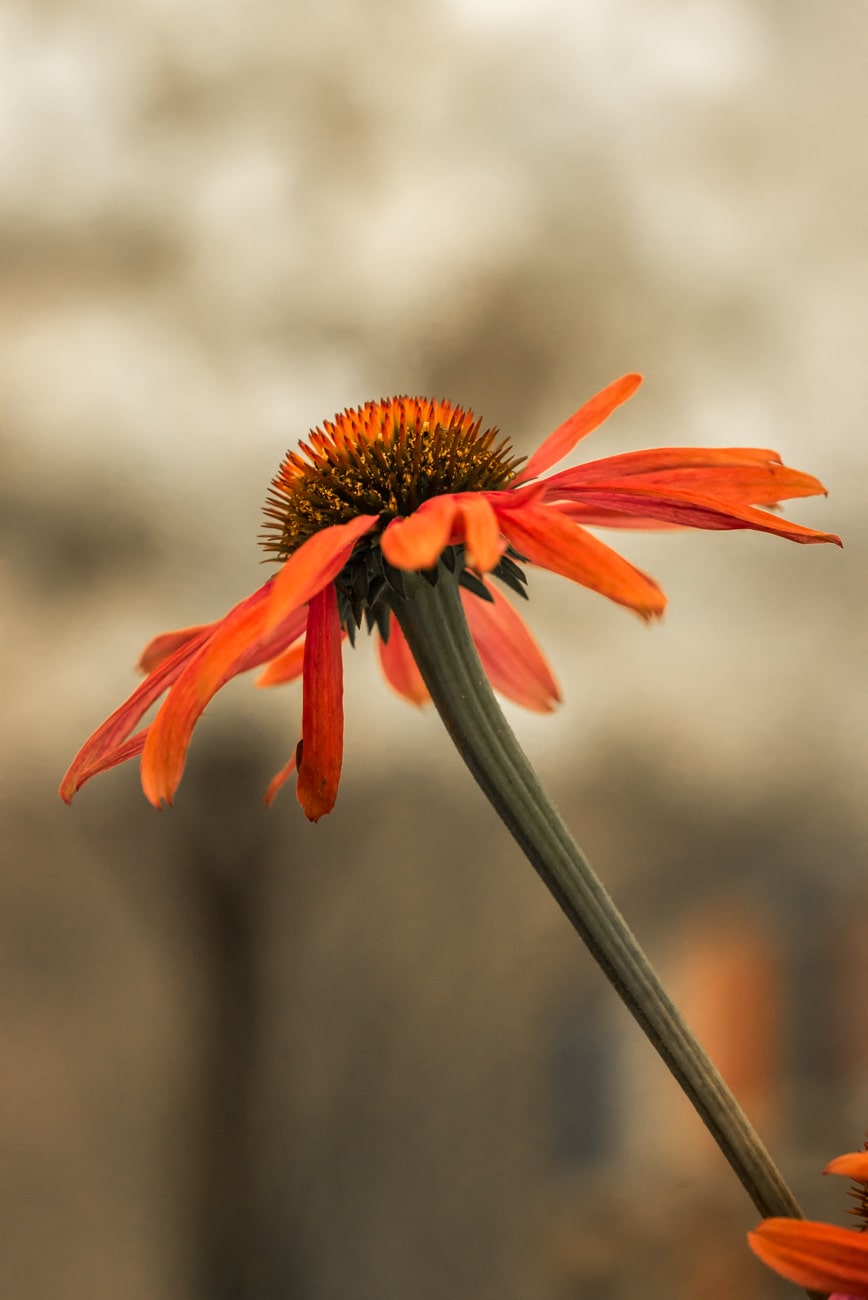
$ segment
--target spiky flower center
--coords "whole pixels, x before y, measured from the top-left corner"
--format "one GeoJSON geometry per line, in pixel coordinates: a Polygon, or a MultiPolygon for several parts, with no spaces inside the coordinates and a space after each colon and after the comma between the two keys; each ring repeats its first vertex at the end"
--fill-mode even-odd
{"type": "Polygon", "coordinates": [[[287,453],[272,485],[264,510],[266,521],[261,544],[283,561],[315,533],[332,525],[346,523],[363,514],[380,514],[384,526],[391,519],[412,514],[428,498],[449,493],[500,489],[508,483],[524,458],[515,456],[507,439],[499,439],[497,428],[483,430],[471,412],[447,402],[421,398],[396,397],[346,411],[311,432],[308,442],[287,453]]]}

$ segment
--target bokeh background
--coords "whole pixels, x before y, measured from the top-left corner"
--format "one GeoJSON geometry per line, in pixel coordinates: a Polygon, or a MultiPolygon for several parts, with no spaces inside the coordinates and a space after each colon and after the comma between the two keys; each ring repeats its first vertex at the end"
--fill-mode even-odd
{"type": "Polygon", "coordinates": [[[340,408],[394,392],[423,392],[470,405],[527,451],[597,388],[628,369],[646,373],[645,388],[586,444],[589,456],[672,443],[770,446],[828,483],[830,499],[793,504],[794,518],[845,535],[845,552],[746,533],[617,537],[670,593],[667,619],[651,629],[592,594],[536,573],[529,617],[563,684],[564,706],[550,719],[508,713],[570,823],[813,1215],[843,1216],[844,1190],[818,1178],[826,1159],[861,1142],[868,1122],[865,606],[868,367],[868,9],[856,0],[657,0],[323,0],[185,0],[9,0],[0,13],[0,527],[3,871],[0,875],[0,1287],[14,1300],[527,1300],[789,1295],[745,1250],[744,1232],[757,1218],[692,1113],[460,766],[432,712],[416,713],[388,694],[367,643],[347,655],[348,757],[336,812],[312,828],[287,790],[267,813],[261,791],[296,739],[299,694],[228,687],[199,726],[176,807],[158,816],[141,797],[133,764],[99,780],[68,811],[54,789],[77,744],[134,686],[134,659],[155,630],[214,618],[263,580],[256,538],[267,485],[288,445],[340,408]]]}

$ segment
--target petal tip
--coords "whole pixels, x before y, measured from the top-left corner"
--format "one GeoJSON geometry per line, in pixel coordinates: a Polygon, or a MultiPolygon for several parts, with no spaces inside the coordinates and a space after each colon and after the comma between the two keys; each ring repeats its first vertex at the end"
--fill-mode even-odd
{"type": "Polygon", "coordinates": [[[298,801],[308,821],[316,823],[324,816],[328,815],[333,809],[336,801],[336,797],[330,797],[327,791],[323,794],[312,791],[301,791],[297,789],[298,801]]]}
{"type": "Polygon", "coordinates": [[[157,811],[161,811],[164,803],[168,807],[172,807],[173,797],[176,787],[171,787],[155,773],[149,771],[147,766],[143,764],[140,776],[142,790],[147,800],[157,811]]]}
{"type": "Polygon", "coordinates": [[[634,607],[635,611],[649,627],[664,617],[668,604],[668,599],[662,591],[658,589],[660,598],[658,602],[641,607],[634,607]]]}
{"type": "Polygon", "coordinates": [[[847,1153],[836,1157],[827,1164],[823,1170],[823,1174],[834,1174],[849,1177],[858,1182],[868,1183],[868,1151],[862,1151],[847,1153]]]}

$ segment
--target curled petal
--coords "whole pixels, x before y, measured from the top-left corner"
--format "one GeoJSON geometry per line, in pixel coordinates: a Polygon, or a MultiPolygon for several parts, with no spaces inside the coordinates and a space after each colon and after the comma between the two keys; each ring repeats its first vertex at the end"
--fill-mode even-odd
{"type": "Polygon", "coordinates": [[[430,702],[430,695],[407,642],[396,618],[391,617],[388,641],[383,641],[382,637],[377,638],[378,655],[383,674],[387,682],[398,694],[411,703],[420,707],[430,702]]]}
{"type": "Polygon", "coordinates": [[[297,790],[298,800],[309,820],[315,821],[332,810],[336,800],[342,764],[343,744],[343,690],[340,617],[335,587],[331,583],[310,600],[304,653],[302,740],[300,750],[297,790]]]}
{"type": "Polygon", "coordinates": [[[267,621],[268,628],[272,628],[332,582],[350,557],[357,541],[373,529],[380,517],[376,515],[362,515],[348,523],[330,526],[316,533],[301,545],[285,562],[273,580],[273,589],[267,621]]]}
{"type": "Polygon", "coordinates": [[[581,439],[598,427],[617,407],[630,398],[642,382],[642,377],[637,374],[628,374],[615,381],[593,397],[550,435],[531,456],[513,482],[517,484],[539,476],[569,453],[581,439]]]}
{"type": "Polygon", "coordinates": [[[549,713],[561,699],[559,687],[545,658],[524,622],[509,601],[493,584],[484,583],[492,598],[490,603],[465,590],[461,591],[462,601],[470,630],[486,674],[493,687],[506,697],[532,711],[549,713]]]}
{"type": "Polygon", "coordinates": [[[568,578],[634,610],[646,619],[662,614],[667,600],[656,583],[613,550],[561,515],[556,507],[534,506],[521,509],[497,510],[501,530],[519,553],[532,563],[568,578]]]}
{"type": "Polygon", "coordinates": [[[453,522],[458,508],[454,495],[445,495],[432,498],[422,504],[412,515],[392,520],[382,534],[381,545],[383,553],[388,562],[397,568],[408,571],[429,569],[435,566],[443,549],[448,545],[453,522]]]}
{"type": "Polygon", "coordinates": [[[299,636],[304,629],[306,610],[296,610],[271,632],[265,631],[271,598],[272,580],[230,611],[179,675],[150,728],[142,756],[141,773],[143,790],[153,804],[158,807],[163,799],[170,802],[183,773],[187,750],[195,723],[215,693],[233,677],[271,659],[299,636]]]}
{"type": "Polygon", "coordinates": [[[747,1235],[750,1247],[761,1260],[783,1276],[802,1287],[823,1292],[838,1292],[850,1297],[868,1298],[868,1236],[837,1226],[818,1222],[784,1218],[769,1218],[747,1235]]]}

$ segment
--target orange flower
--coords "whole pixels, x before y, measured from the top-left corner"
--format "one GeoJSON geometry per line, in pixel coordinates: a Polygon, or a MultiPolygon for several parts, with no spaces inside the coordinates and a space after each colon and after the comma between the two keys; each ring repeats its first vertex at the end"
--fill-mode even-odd
{"type": "Polygon", "coordinates": [[[427,399],[395,398],[343,412],[285,457],[267,501],[264,544],[282,564],[276,575],[217,622],[163,634],[147,645],[140,662],[146,680],[82,747],[60,786],[66,802],[91,777],[141,753],[142,789],[155,806],[171,801],[181,777],[194,725],[213,695],[238,673],[267,664],[257,684],[269,686],[303,677],[302,738],[296,753],[268,787],[267,803],[298,764],[298,799],[312,821],[332,809],[337,795],[343,744],[341,643],[364,623],[378,635],[381,668],[393,689],[415,704],[427,702],[428,692],[392,610],[404,597],[401,572],[422,571],[434,581],[440,563],[457,576],[470,629],[490,683],[508,698],[536,711],[551,711],[560,695],[547,662],[517,612],[489,579],[495,577],[523,597],[525,562],[552,570],[649,618],[661,615],[666,599],[656,582],[586,531],[585,524],[640,528],[758,529],[800,542],[838,542],[839,538],[793,524],[755,506],[824,492],[816,478],[786,468],[770,450],[673,448],[612,457],[539,478],[636,391],[641,377],[627,374],[599,393],[547,438],[523,467],[508,443],[462,408],[427,399]],[[168,689],[167,697],[151,725],[134,731],[147,709],[168,689]]]}
{"type": "MultiPolygon", "coordinates": [[[[868,1236],[849,1229],[821,1222],[784,1218],[769,1218],[747,1235],[750,1247],[761,1260],[783,1276],[804,1288],[834,1294],[831,1300],[868,1299],[868,1236]]],[[[860,1204],[851,1211],[865,1220],[868,1213],[868,1153],[864,1151],[838,1156],[823,1171],[848,1176],[860,1185],[852,1193],[860,1204]]]]}

